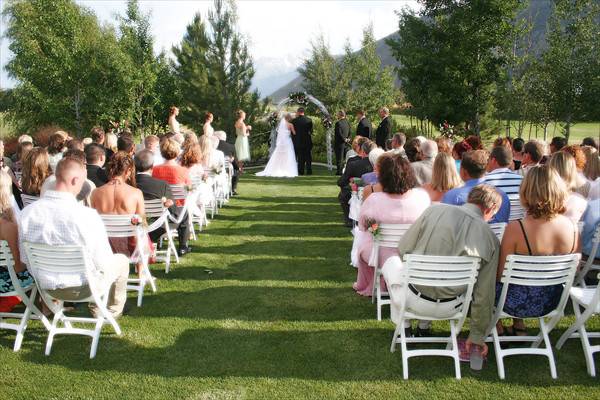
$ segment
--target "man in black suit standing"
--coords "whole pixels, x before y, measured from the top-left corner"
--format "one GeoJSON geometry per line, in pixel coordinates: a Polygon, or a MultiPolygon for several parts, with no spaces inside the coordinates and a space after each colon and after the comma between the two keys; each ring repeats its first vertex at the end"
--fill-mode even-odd
{"type": "Polygon", "coordinates": [[[389,109],[386,107],[382,107],[379,111],[379,115],[382,119],[375,133],[377,146],[385,150],[386,148],[386,141],[390,138],[392,129],[391,122],[389,116],[389,109]]]}
{"type": "Polygon", "coordinates": [[[237,195],[236,189],[239,176],[239,166],[235,157],[235,145],[231,144],[226,141],[227,136],[225,131],[215,131],[213,134],[219,138],[219,143],[217,149],[218,150],[224,153],[225,157],[230,160],[233,167],[234,172],[232,178],[232,194],[237,195]]]}
{"type": "MultiPolygon", "coordinates": [[[[172,194],[169,185],[164,181],[156,179],[152,177],[152,170],[154,159],[154,154],[148,150],[142,150],[136,154],[134,161],[137,173],[136,178],[137,188],[141,190],[145,200],[166,199],[165,205],[174,217],[178,218],[178,210],[172,198],[172,194]]],[[[182,222],[177,228],[179,243],[178,255],[182,256],[192,251],[188,244],[190,231],[187,218],[183,218],[182,222]]],[[[162,227],[148,234],[153,242],[157,242],[166,231],[162,227]]]]}
{"type": "Polygon", "coordinates": [[[334,151],[336,159],[336,175],[341,175],[343,161],[345,157],[346,149],[348,143],[350,139],[350,124],[346,118],[346,114],[343,110],[339,110],[337,114],[338,121],[336,122],[334,132],[335,132],[334,151]]]}
{"type": "Polygon", "coordinates": [[[347,227],[352,227],[352,222],[349,218],[349,214],[350,208],[349,203],[352,193],[350,185],[350,178],[359,178],[364,174],[373,171],[373,168],[368,158],[368,151],[370,150],[372,143],[367,141],[358,150],[358,159],[355,160],[346,164],[346,168],[343,175],[338,179],[338,185],[340,188],[340,192],[338,197],[344,216],[344,222],[347,227]]]}
{"type": "Polygon", "coordinates": [[[366,112],[363,110],[357,111],[358,124],[356,134],[358,136],[362,136],[370,139],[372,131],[372,125],[370,121],[366,116],[366,112]]]}
{"type": "Polygon", "coordinates": [[[306,169],[306,175],[312,175],[312,148],[313,146],[312,141],[313,125],[312,120],[304,115],[305,109],[301,106],[297,111],[297,117],[292,122],[295,132],[295,137],[296,139],[294,143],[298,164],[298,171],[299,175],[304,175],[306,169]]]}
{"type": "Polygon", "coordinates": [[[108,177],[106,172],[103,168],[106,160],[106,152],[103,146],[96,143],[91,143],[86,146],[84,151],[86,158],[87,179],[93,182],[96,187],[100,187],[108,182],[108,177]]]}

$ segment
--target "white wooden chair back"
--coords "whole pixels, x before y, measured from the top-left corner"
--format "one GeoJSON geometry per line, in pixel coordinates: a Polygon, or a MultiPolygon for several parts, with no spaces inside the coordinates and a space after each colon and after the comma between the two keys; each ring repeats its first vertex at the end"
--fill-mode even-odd
{"type": "Polygon", "coordinates": [[[583,264],[581,269],[577,275],[576,283],[584,287],[586,286],[585,282],[585,278],[587,274],[591,271],[596,270],[596,271],[600,270],[600,265],[594,264],[595,258],[600,256],[599,252],[600,248],[600,224],[598,224],[593,235],[592,242],[592,247],[587,259],[583,264]]]}
{"type": "Polygon", "coordinates": [[[546,256],[509,255],[506,260],[503,273],[501,278],[502,288],[492,321],[491,329],[493,337],[499,376],[501,380],[505,378],[505,373],[503,360],[505,356],[520,355],[542,355],[548,357],[552,379],[557,379],[556,368],[549,334],[562,316],[575,275],[580,256],[579,254],[568,254],[570,255],[546,256]],[[563,291],[556,308],[544,315],[537,316],[525,319],[539,319],[540,333],[535,336],[499,336],[496,325],[501,318],[515,318],[504,310],[507,296],[510,285],[517,285],[543,287],[562,285],[563,291]],[[504,349],[500,344],[504,342],[532,342],[532,347],[504,349]],[[545,348],[538,347],[544,341],[545,348]]]}
{"type": "Polygon", "coordinates": [[[377,320],[381,320],[382,316],[382,306],[390,304],[389,299],[384,299],[381,297],[388,294],[381,291],[381,278],[380,251],[381,248],[397,248],[400,241],[405,232],[410,228],[411,224],[380,224],[378,228],[379,234],[373,238],[373,245],[368,264],[374,268],[374,272],[372,296],[372,302],[376,303],[377,320]]]}
{"type": "Polygon", "coordinates": [[[493,223],[489,224],[490,229],[491,229],[501,243],[507,224],[502,222],[500,223],[493,223]]]}
{"type": "Polygon", "coordinates": [[[396,327],[390,351],[394,351],[397,343],[401,344],[404,379],[408,379],[408,358],[419,356],[443,356],[453,358],[456,378],[461,379],[459,351],[457,337],[461,330],[469,310],[474,286],[478,275],[480,261],[477,257],[453,256],[435,256],[406,254],[400,275],[402,283],[398,292],[390,291],[391,296],[395,293],[400,298],[393,298],[394,304],[398,308],[394,313],[399,317],[395,319],[396,327]],[[454,314],[444,318],[434,318],[430,315],[421,315],[418,310],[407,309],[407,299],[409,295],[413,295],[411,291],[415,286],[426,287],[465,288],[465,294],[456,299],[463,302],[458,304],[454,314]],[[419,337],[415,338],[407,337],[404,330],[404,323],[413,319],[426,320],[450,320],[450,337],[419,337]],[[408,349],[407,345],[413,343],[446,343],[446,349],[408,349]]]}
{"type": "Polygon", "coordinates": [[[40,285],[37,285],[44,302],[54,310],[54,316],[46,345],[45,355],[49,355],[55,334],[75,334],[91,336],[93,338],[90,353],[90,358],[94,358],[96,353],[100,334],[103,324],[109,323],[118,335],[122,334],[118,324],[106,307],[110,286],[100,282],[92,271],[94,267],[86,250],[81,246],[55,246],[25,242],[24,246],[29,262],[28,267],[36,278],[43,274],[81,274],[85,276],[90,292],[89,296],[75,300],[71,298],[65,299],[55,292],[51,293],[40,285]],[[94,302],[99,310],[97,318],[69,317],[64,314],[64,300],[71,302],[94,302]],[[94,329],[73,328],[72,323],[89,323],[94,324],[94,329]],[[61,323],[65,327],[60,327],[61,323]]]}
{"type": "Polygon", "coordinates": [[[171,199],[175,201],[180,200],[185,200],[187,196],[187,191],[184,184],[171,184],[170,187],[173,198],[171,199]]]}
{"type": "Polygon", "coordinates": [[[169,220],[171,217],[169,210],[164,205],[162,199],[144,200],[146,218],[154,220],[147,229],[148,233],[152,232],[162,227],[165,231],[158,241],[160,246],[159,245],[156,251],[157,258],[165,262],[165,273],[170,272],[171,256],[174,256],[176,263],[179,263],[179,257],[174,242],[174,238],[177,234],[176,229],[172,229],[169,225],[169,220]],[[167,238],[167,250],[161,250],[162,244],[164,238],[167,238]]]}
{"type": "Polygon", "coordinates": [[[25,194],[21,194],[21,198],[23,203],[24,208],[25,207],[31,204],[40,199],[40,197],[36,196],[29,195],[25,194]]]}
{"type": "Polygon", "coordinates": [[[0,293],[0,297],[9,297],[16,296],[20,298],[25,306],[24,312],[0,312],[0,329],[8,329],[15,330],[16,334],[13,351],[18,351],[20,348],[29,319],[35,319],[41,320],[45,327],[49,330],[50,324],[46,318],[35,305],[35,298],[37,294],[37,288],[34,283],[26,287],[22,287],[15,271],[13,257],[6,241],[0,241],[0,267],[7,270],[11,280],[14,289],[8,292],[0,293]],[[10,323],[9,320],[17,320],[17,323],[10,323]]]}

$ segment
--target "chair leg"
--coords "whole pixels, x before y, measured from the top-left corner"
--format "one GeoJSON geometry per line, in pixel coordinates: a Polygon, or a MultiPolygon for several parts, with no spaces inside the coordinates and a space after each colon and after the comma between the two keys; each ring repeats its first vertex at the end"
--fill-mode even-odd
{"type": "Polygon", "coordinates": [[[457,335],[457,331],[455,321],[451,320],[450,323],[450,329],[452,348],[453,355],[455,367],[455,373],[456,379],[461,379],[461,371],[459,354],[458,350],[457,335]]]}
{"type": "Polygon", "coordinates": [[[546,356],[548,357],[550,367],[551,375],[552,379],[557,379],[557,372],[551,344],[549,339],[548,332],[548,328],[543,318],[540,318],[540,328],[544,343],[546,352],[547,352],[546,356]]]}
{"type": "Polygon", "coordinates": [[[402,362],[403,374],[403,380],[407,380],[409,376],[408,365],[408,352],[406,340],[405,331],[403,328],[404,324],[403,318],[398,325],[400,327],[401,349],[402,362]]]}
{"type": "Polygon", "coordinates": [[[396,325],[395,330],[393,334],[392,342],[391,343],[390,352],[395,352],[397,339],[399,334],[400,326],[401,325],[396,325]]]}
{"type": "Polygon", "coordinates": [[[30,307],[26,305],[26,308],[21,318],[19,325],[17,329],[15,341],[13,351],[16,352],[20,350],[25,331],[32,312],[30,307]]]}
{"type": "Polygon", "coordinates": [[[94,358],[96,354],[99,341],[102,328],[104,322],[102,317],[98,317],[97,320],[94,331],[92,339],[92,342],[90,350],[90,359],[94,358]]]}
{"type": "Polygon", "coordinates": [[[378,269],[376,265],[374,268],[373,266],[374,272],[373,270],[373,275],[372,294],[372,303],[376,303],[375,302],[376,291],[379,283],[377,277],[377,271],[378,269]]]}
{"type": "Polygon", "coordinates": [[[62,319],[63,314],[62,307],[61,305],[61,308],[54,316],[46,344],[45,353],[46,357],[50,355],[51,349],[59,320],[62,319]]]}
{"type": "Polygon", "coordinates": [[[500,379],[503,380],[505,379],[505,373],[503,359],[503,352],[501,347],[499,338],[496,326],[495,327],[495,323],[492,332],[493,340],[497,365],[498,373],[500,379]]]}

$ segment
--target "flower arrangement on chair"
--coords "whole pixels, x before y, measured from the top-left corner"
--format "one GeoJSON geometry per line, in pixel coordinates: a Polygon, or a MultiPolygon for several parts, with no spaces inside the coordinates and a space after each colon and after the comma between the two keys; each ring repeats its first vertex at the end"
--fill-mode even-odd
{"type": "Polygon", "coordinates": [[[372,235],[375,239],[379,236],[380,232],[379,225],[377,221],[373,219],[367,219],[366,221],[367,229],[372,235]]]}

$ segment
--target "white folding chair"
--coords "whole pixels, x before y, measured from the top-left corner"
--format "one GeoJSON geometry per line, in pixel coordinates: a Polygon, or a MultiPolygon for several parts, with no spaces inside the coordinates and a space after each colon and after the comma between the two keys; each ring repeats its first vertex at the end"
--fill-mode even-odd
{"type": "Polygon", "coordinates": [[[499,222],[501,223],[493,223],[489,224],[490,229],[491,229],[501,243],[507,224],[505,223],[499,222]]]}
{"type": "MultiPolygon", "coordinates": [[[[395,308],[398,304],[399,309],[393,313],[399,316],[395,322],[396,326],[390,349],[393,353],[398,342],[401,346],[404,379],[408,379],[408,358],[419,356],[441,356],[454,358],[456,379],[461,379],[460,363],[457,336],[460,332],[467,316],[480,263],[480,259],[472,257],[411,255],[407,254],[404,259],[403,267],[401,272],[402,282],[399,298],[391,297],[395,308]],[[463,305],[456,309],[455,314],[445,318],[437,318],[430,315],[424,315],[417,310],[407,309],[406,305],[409,292],[409,286],[456,288],[466,288],[464,295],[460,297],[463,305]],[[427,320],[450,320],[450,337],[407,337],[404,328],[404,322],[412,319],[427,320]],[[446,349],[422,349],[408,350],[407,345],[413,343],[446,343],[446,349]]],[[[395,291],[390,289],[391,296],[396,296],[395,291]]]]}
{"type": "Polygon", "coordinates": [[[0,297],[9,297],[16,296],[21,299],[25,307],[24,312],[0,312],[0,329],[7,329],[14,330],[16,334],[13,351],[18,351],[21,347],[22,342],[26,328],[30,319],[40,319],[46,328],[50,330],[50,324],[48,320],[35,305],[35,300],[37,293],[37,288],[34,283],[26,287],[22,287],[14,269],[14,261],[11,253],[6,241],[0,241],[0,268],[6,268],[9,274],[14,290],[9,292],[0,293],[0,297]],[[17,323],[13,323],[5,322],[8,320],[17,320],[17,323]]]}
{"type": "Polygon", "coordinates": [[[388,297],[388,292],[382,292],[381,287],[381,268],[383,267],[380,262],[380,257],[379,253],[381,248],[392,248],[397,249],[400,241],[405,232],[410,228],[411,224],[379,224],[379,234],[373,238],[373,245],[369,261],[369,266],[372,266],[374,271],[372,295],[372,303],[376,303],[377,320],[381,321],[382,306],[391,304],[389,299],[383,299],[383,296],[388,297]]]}
{"type": "Polygon", "coordinates": [[[516,197],[511,197],[509,198],[510,204],[510,208],[509,221],[511,221],[521,219],[525,217],[525,211],[520,202],[520,198],[518,196],[516,197]]]}
{"type": "Polygon", "coordinates": [[[107,308],[107,302],[112,282],[100,282],[94,272],[94,268],[89,255],[82,246],[52,246],[25,242],[24,246],[29,262],[29,267],[33,274],[42,299],[55,314],[50,328],[45,350],[45,355],[49,355],[52,347],[54,336],[58,334],[69,334],[86,335],[92,337],[92,342],[90,352],[90,358],[95,358],[101,331],[104,324],[110,324],[113,328],[117,335],[121,335],[121,330],[118,324],[107,308]],[[89,296],[76,300],[59,298],[56,294],[51,294],[39,284],[38,277],[42,274],[83,274],[88,283],[90,292],[89,296]],[[69,317],[64,314],[64,301],[75,302],[93,302],[97,305],[98,316],[94,318],[86,317],[69,317]],[[73,326],[73,323],[91,323],[95,325],[94,329],[86,329],[73,326]]]}
{"type": "Polygon", "coordinates": [[[148,219],[154,219],[154,222],[147,228],[147,232],[150,233],[162,227],[165,229],[165,233],[160,237],[156,252],[157,258],[165,262],[165,274],[170,272],[171,256],[174,256],[176,263],[179,263],[179,258],[174,241],[174,237],[177,236],[177,230],[170,227],[169,224],[169,218],[171,215],[169,211],[164,205],[162,199],[155,199],[153,200],[145,200],[145,214],[148,219]],[[167,242],[167,250],[160,250],[162,247],[163,238],[166,238],[167,242]]]}
{"type": "Polygon", "coordinates": [[[498,371],[500,379],[505,379],[504,357],[515,355],[539,355],[546,356],[549,360],[551,375],[554,380],[557,376],[555,362],[550,341],[549,334],[562,316],[574,278],[580,255],[575,254],[555,256],[538,256],[508,255],[501,280],[503,287],[493,316],[491,329],[494,345],[498,371]],[[511,284],[527,286],[536,286],[540,287],[558,285],[563,285],[564,288],[557,307],[546,315],[527,318],[526,319],[539,319],[540,331],[537,336],[499,336],[496,325],[501,318],[519,318],[505,312],[504,308],[509,287],[511,284]],[[519,342],[532,343],[531,347],[525,348],[516,348],[502,349],[501,344],[505,342],[519,342]],[[540,342],[544,342],[544,348],[539,348],[540,342]]]}
{"type": "Polygon", "coordinates": [[[227,157],[225,159],[225,170],[227,174],[227,189],[226,196],[228,200],[231,196],[233,192],[233,186],[234,168],[231,160],[227,157]]]}
{"type": "Polygon", "coordinates": [[[147,239],[147,233],[142,224],[142,220],[140,216],[133,214],[128,215],[100,215],[105,226],[106,231],[109,238],[123,238],[136,237],[136,248],[131,258],[136,262],[141,264],[141,271],[138,271],[138,278],[128,278],[128,282],[127,289],[138,292],[137,306],[141,308],[145,286],[149,284],[153,292],[156,292],[155,278],[151,274],[148,264],[149,255],[146,249],[147,239]],[[137,219],[141,223],[137,225],[132,225],[132,219],[137,219]]]}
{"type": "Polygon", "coordinates": [[[181,201],[185,204],[182,206],[177,206],[179,213],[179,217],[177,221],[173,219],[171,220],[174,222],[180,223],[184,217],[188,217],[188,223],[190,226],[190,236],[193,241],[197,239],[193,222],[193,214],[196,208],[192,203],[196,202],[197,194],[198,193],[190,192],[186,189],[185,185],[179,184],[169,184],[174,201],[181,201]]]}
{"type": "Polygon", "coordinates": [[[202,231],[203,226],[208,226],[209,222],[207,216],[207,210],[211,211],[211,218],[214,218],[215,211],[217,207],[216,204],[216,200],[212,183],[209,184],[203,181],[201,176],[194,176],[191,180],[196,192],[196,200],[195,209],[192,215],[192,219],[193,223],[197,223],[199,226],[199,231],[202,231]]]}
{"type": "Polygon", "coordinates": [[[577,273],[576,280],[576,284],[583,287],[586,287],[585,278],[590,271],[600,271],[600,264],[594,264],[596,259],[599,255],[598,251],[600,250],[600,223],[596,228],[592,240],[592,248],[588,257],[581,267],[580,271],[577,273]]]}
{"type": "Polygon", "coordinates": [[[594,288],[589,288],[571,287],[570,294],[576,319],[574,323],[562,334],[556,346],[559,350],[569,338],[580,338],[584,353],[588,374],[594,378],[596,375],[594,357],[594,353],[600,352],[600,345],[591,346],[590,339],[600,339],[600,332],[588,332],[585,325],[592,316],[600,314],[600,285],[594,288]]]}
{"type": "Polygon", "coordinates": [[[29,195],[25,194],[21,194],[21,198],[23,203],[24,208],[25,207],[31,204],[40,199],[40,197],[36,196],[29,195]]]}

